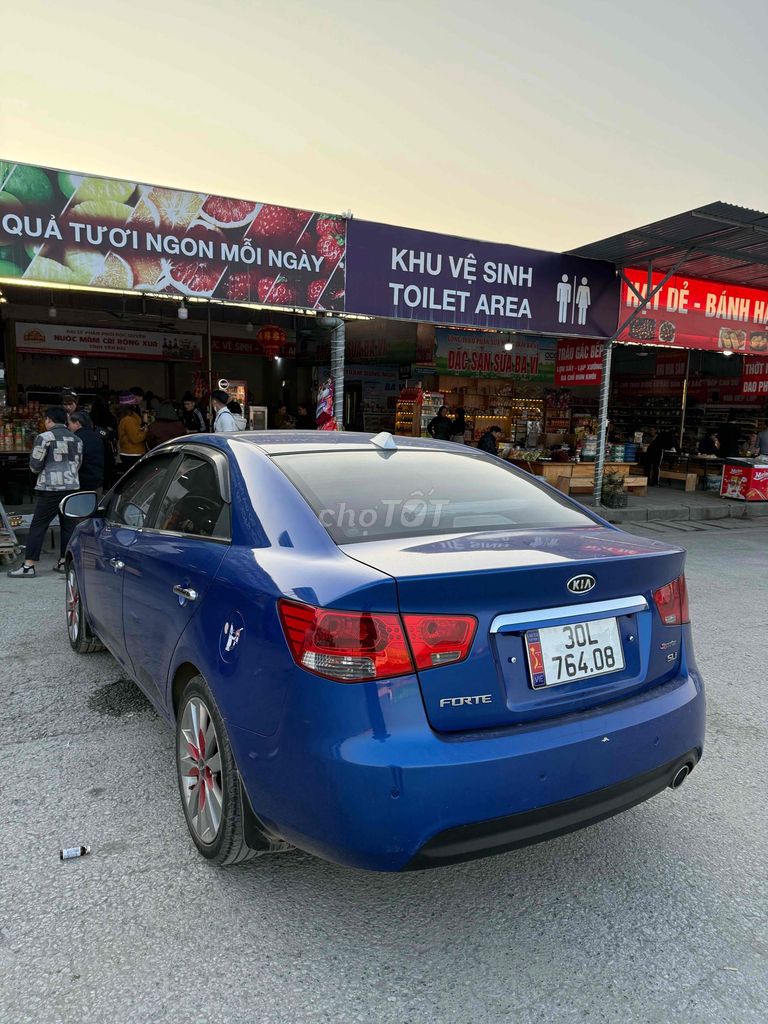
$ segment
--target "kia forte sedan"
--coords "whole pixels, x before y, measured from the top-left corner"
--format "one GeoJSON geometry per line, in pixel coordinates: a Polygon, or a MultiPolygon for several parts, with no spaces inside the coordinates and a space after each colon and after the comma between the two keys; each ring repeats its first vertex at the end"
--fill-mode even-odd
{"type": "Polygon", "coordinates": [[[531,844],[606,818],[683,781],[701,758],[705,727],[705,696],[692,649],[683,552],[664,543],[627,535],[544,483],[492,456],[449,443],[384,435],[268,432],[191,436],[162,446],[140,461],[100,503],[88,492],[64,499],[64,513],[81,519],[67,554],[67,626],[71,646],[83,653],[106,647],[175,729],[175,755],[181,802],[192,839],[203,856],[220,865],[293,846],[345,865],[388,872],[435,866],[531,844]]]}

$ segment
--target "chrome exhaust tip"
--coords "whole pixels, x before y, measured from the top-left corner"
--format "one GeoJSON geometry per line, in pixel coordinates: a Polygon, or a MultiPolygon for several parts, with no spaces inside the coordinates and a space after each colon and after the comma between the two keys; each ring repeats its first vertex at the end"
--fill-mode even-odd
{"type": "Polygon", "coordinates": [[[692,766],[690,763],[686,763],[677,770],[674,775],[670,784],[670,788],[675,789],[680,788],[692,770],[692,766]]]}

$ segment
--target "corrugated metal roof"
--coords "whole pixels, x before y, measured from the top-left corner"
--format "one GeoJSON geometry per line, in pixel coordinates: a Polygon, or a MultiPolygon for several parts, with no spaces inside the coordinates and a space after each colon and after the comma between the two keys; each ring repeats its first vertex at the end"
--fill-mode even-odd
{"type": "Polygon", "coordinates": [[[645,266],[652,261],[654,270],[667,271],[684,259],[679,272],[691,276],[768,289],[768,214],[721,202],[714,203],[621,233],[612,237],[570,250],[570,254],[612,262],[621,267],[645,266]]]}

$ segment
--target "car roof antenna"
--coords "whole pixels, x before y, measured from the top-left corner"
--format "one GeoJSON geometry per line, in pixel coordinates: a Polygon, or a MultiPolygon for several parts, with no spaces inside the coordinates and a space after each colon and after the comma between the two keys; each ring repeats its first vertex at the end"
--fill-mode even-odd
{"type": "Polygon", "coordinates": [[[383,431],[370,438],[370,443],[383,450],[396,450],[397,446],[394,438],[390,432],[383,431]]]}

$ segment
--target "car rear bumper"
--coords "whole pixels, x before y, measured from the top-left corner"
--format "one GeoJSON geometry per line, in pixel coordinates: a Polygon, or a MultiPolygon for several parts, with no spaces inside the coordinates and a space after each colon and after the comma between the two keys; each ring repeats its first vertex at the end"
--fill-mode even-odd
{"type": "Polygon", "coordinates": [[[684,769],[692,770],[700,759],[701,750],[693,749],[683,756],[648,772],[612,786],[540,808],[504,817],[448,829],[429,840],[406,866],[404,870],[416,870],[440,866],[516,849],[554,838],[596,823],[639,804],[669,787],[684,769]]]}
{"type": "MultiPolygon", "coordinates": [[[[374,703],[363,697],[364,686],[345,689],[351,699],[360,699],[362,709],[357,727],[354,714],[343,723],[344,735],[327,736],[322,691],[314,707],[305,708],[306,731],[277,734],[272,744],[239,727],[230,731],[243,780],[253,808],[269,832],[309,852],[341,864],[378,871],[399,871],[438,865],[494,853],[546,839],[613,815],[658,793],[669,784],[677,766],[701,757],[705,730],[705,697],[700,677],[693,669],[658,688],[590,711],[503,730],[485,730],[467,734],[437,734],[428,727],[416,686],[407,728],[390,728],[386,717],[377,731],[362,713],[374,703]]],[[[411,698],[393,703],[393,714],[411,698]]]]}

